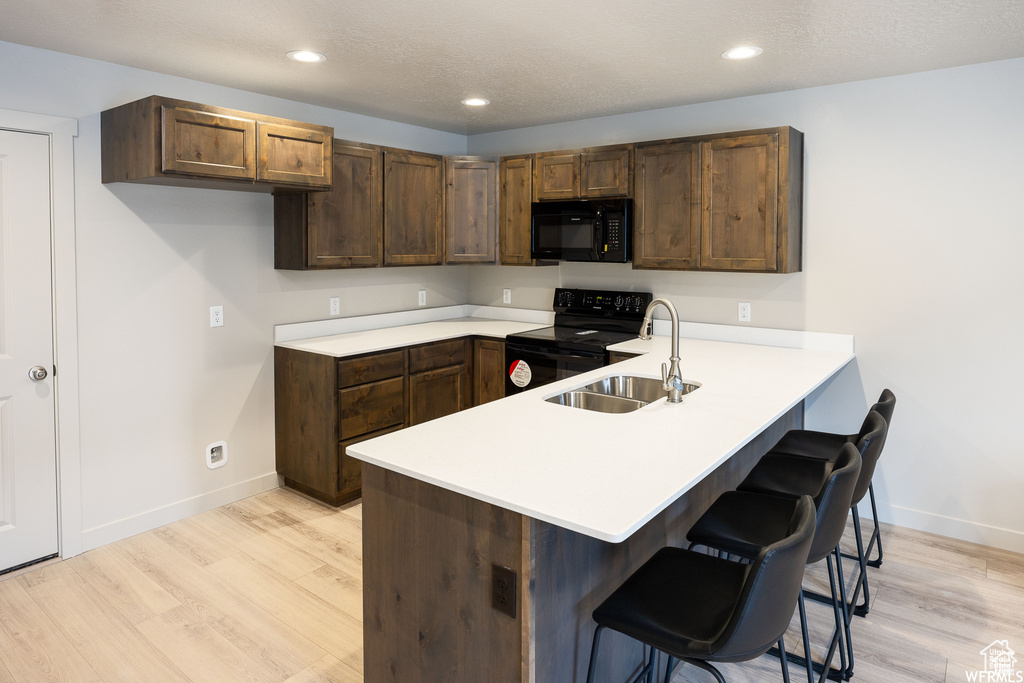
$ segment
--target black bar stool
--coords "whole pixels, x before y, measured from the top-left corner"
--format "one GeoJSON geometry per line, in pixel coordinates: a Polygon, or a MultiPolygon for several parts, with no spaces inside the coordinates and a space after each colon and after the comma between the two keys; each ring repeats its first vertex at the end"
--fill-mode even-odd
{"type": "MultiPolygon", "coordinates": [[[[842,445],[847,442],[856,443],[868,432],[866,418],[859,433],[846,435],[808,430],[792,430],[786,433],[769,452],[774,453],[784,453],[812,458],[829,460],[834,459],[842,445]]],[[[878,557],[873,560],[867,559],[867,565],[876,568],[882,564],[883,553],[873,483],[869,483],[868,489],[874,524],[874,529],[865,549],[866,558],[870,557],[873,547],[877,543],[878,557]]],[[[885,388],[881,393],[877,402],[868,410],[880,413],[889,429],[896,402],[895,393],[885,388]]]]}
{"type": "MultiPolygon", "coordinates": [[[[789,503],[790,515],[781,538],[761,549],[752,563],[743,564],[680,548],[664,547],[635,572],[594,611],[593,616],[598,625],[594,636],[587,681],[592,683],[596,671],[601,633],[607,627],[651,646],[650,656],[632,682],[653,680],[657,650],[708,671],[721,683],[726,681],[711,662],[738,662],[757,658],[776,643],[784,651],[783,636],[793,614],[801,587],[804,565],[814,536],[815,510],[812,498],[805,496],[789,503]]],[[[787,661],[782,657],[783,681],[789,683],[787,661]]]]}
{"type": "MultiPolygon", "coordinates": [[[[812,661],[803,590],[800,594],[798,603],[804,647],[804,657],[789,656],[790,661],[804,665],[807,670],[808,683],[814,683],[816,671],[820,673],[820,683],[828,677],[842,679],[852,668],[853,652],[839,554],[839,542],[843,534],[852,498],[861,470],[861,457],[855,445],[847,443],[842,449],[824,485],[818,491],[812,491],[817,510],[815,535],[805,563],[809,565],[826,558],[830,584],[835,625],[824,661],[819,664],[812,661]],[[841,665],[838,671],[831,669],[831,663],[838,648],[841,665]],[[844,632],[846,643],[845,652],[843,646],[844,632]],[[833,570],[833,558],[837,566],[833,570]]],[[[754,558],[762,548],[783,533],[788,523],[787,511],[791,498],[769,494],[732,490],[721,495],[687,533],[691,548],[698,545],[728,553],[748,560],[754,558]]],[[[785,651],[779,650],[779,656],[785,658],[785,651]]]]}

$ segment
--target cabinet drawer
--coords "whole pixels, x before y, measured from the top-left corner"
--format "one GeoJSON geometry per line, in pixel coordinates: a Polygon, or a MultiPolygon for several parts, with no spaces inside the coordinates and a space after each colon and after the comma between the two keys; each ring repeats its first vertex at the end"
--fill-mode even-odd
{"type": "Polygon", "coordinates": [[[413,373],[465,363],[465,340],[440,342],[422,346],[409,348],[409,372],[413,373]]]}
{"type": "Polygon", "coordinates": [[[368,434],[341,442],[339,446],[338,489],[338,495],[339,503],[359,497],[361,487],[361,461],[352,457],[347,454],[347,448],[354,444],[389,433],[399,430],[403,427],[401,425],[368,434]]]}
{"type": "Polygon", "coordinates": [[[338,373],[338,388],[344,388],[395,377],[399,377],[405,373],[405,350],[391,352],[371,355],[358,358],[339,360],[337,365],[338,373]]]}
{"type": "Polygon", "coordinates": [[[340,438],[343,440],[395,425],[403,424],[404,418],[404,377],[398,377],[340,390],[339,397],[340,438]]]}

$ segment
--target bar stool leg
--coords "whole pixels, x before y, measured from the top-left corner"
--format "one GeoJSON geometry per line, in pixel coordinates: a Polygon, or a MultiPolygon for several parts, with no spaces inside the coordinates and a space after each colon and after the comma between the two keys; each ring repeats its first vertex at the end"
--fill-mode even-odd
{"type": "Polygon", "coordinates": [[[595,631],[592,646],[591,654],[588,671],[587,683],[592,683],[596,664],[601,632],[605,627],[598,625],[595,631]]]}
{"type": "Polygon", "coordinates": [[[835,551],[838,583],[840,598],[842,606],[842,614],[845,633],[845,637],[849,663],[844,676],[847,680],[853,675],[854,657],[851,632],[851,626],[850,605],[847,601],[846,594],[845,580],[842,567],[841,553],[838,545],[835,551]]]}
{"type": "Polygon", "coordinates": [[[881,567],[883,556],[882,543],[874,491],[873,486],[873,482],[869,486],[869,495],[874,522],[874,528],[872,537],[867,546],[867,554],[870,555],[873,543],[877,542],[878,555],[876,559],[867,561],[868,566],[875,568],[881,567]]]}
{"type": "Polygon", "coordinates": [[[854,604],[853,613],[857,616],[863,617],[867,615],[869,610],[870,600],[867,570],[867,564],[862,535],[859,511],[855,505],[852,510],[854,524],[855,536],[858,553],[858,558],[861,570],[859,578],[855,586],[851,604],[854,604]],[[861,588],[863,588],[864,602],[858,605],[856,602],[861,588]]]}

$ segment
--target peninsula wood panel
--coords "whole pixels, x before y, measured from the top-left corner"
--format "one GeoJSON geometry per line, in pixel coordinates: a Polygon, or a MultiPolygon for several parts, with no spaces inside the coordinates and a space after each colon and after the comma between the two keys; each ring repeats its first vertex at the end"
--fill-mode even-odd
{"type": "MultiPolygon", "coordinates": [[[[518,569],[522,566],[522,518],[519,514],[364,463],[363,490],[364,680],[379,683],[449,683],[453,681],[478,681],[490,683],[527,683],[522,667],[523,619],[509,617],[491,608],[491,563],[518,569]]],[[[522,597],[525,580],[520,571],[518,593],[522,597]]]]}
{"type": "Polygon", "coordinates": [[[382,265],[383,186],[382,173],[382,154],[379,148],[341,140],[333,140],[333,185],[329,191],[299,194],[287,193],[275,195],[275,269],[304,269],[378,267],[382,265]]]}
{"type": "Polygon", "coordinates": [[[493,263],[496,257],[498,198],[498,164],[497,160],[468,157],[447,157],[445,161],[445,226],[445,263],[493,263]]]}
{"type": "Polygon", "coordinates": [[[504,157],[499,162],[499,173],[501,185],[499,196],[499,257],[501,265],[532,265],[531,252],[531,244],[533,169],[533,155],[504,157]]]}
{"type": "MultiPolygon", "coordinates": [[[[759,459],[787,430],[803,426],[803,403],[795,406],[694,487],[622,543],[612,544],[531,518],[372,465],[364,464],[363,515],[364,545],[364,674],[367,681],[515,681],[519,683],[581,683],[585,680],[594,627],[592,611],[634,571],[664,545],[685,545],[685,533],[722,492],[733,489],[759,459]],[[515,621],[490,608],[490,563],[519,569],[515,621]]],[[[611,631],[603,637],[596,681],[606,683],[624,681],[640,660],[640,645],[611,631]]]]}
{"type": "Polygon", "coordinates": [[[711,140],[701,144],[703,171],[703,224],[700,267],[739,270],[776,271],[777,257],[779,174],[779,143],[778,133],[711,140]]]}
{"type": "Polygon", "coordinates": [[[388,266],[409,265],[436,265],[442,263],[444,247],[442,156],[395,150],[384,150],[384,264],[388,266]]]}
{"type": "Polygon", "coordinates": [[[638,146],[635,151],[637,168],[634,231],[634,268],[693,269],[700,266],[701,230],[701,206],[700,202],[701,182],[700,145],[695,142],[678,142],[648,146],[638,146]]]}

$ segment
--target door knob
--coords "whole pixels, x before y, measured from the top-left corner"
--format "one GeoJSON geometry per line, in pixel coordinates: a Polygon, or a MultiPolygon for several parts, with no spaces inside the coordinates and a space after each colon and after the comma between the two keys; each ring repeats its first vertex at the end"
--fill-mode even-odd
{"type": "Polygon", "coordinates": [[[38,381],[42,380],[46,378],[48,374],[47,370],[41,366],[33,366],[29,371],[29,377],[34,381],[38,381]]]}

